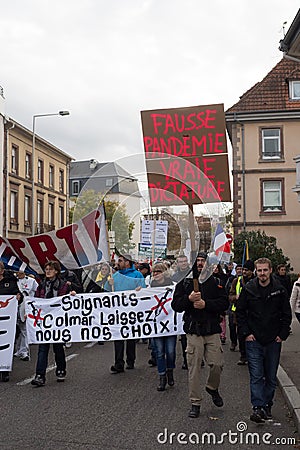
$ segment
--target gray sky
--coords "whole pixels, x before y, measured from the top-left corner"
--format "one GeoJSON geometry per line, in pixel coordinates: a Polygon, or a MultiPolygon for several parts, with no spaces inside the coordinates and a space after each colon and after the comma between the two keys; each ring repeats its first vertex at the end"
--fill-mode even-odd
{"type": "Polygon", "coordinates": [[[100,161],[113,161],[134,153],[143,153],[140,110],[169,108],[219,103],[224,103],[226,109],[236,103],[241,95],[269,72],[283,56],[278,49],[279,41],[283,36],[283,22],[287,31],[299,7],[299,1],[265,0],[211,0],[206,3],[202,0],[12,0],[1,3],[0,20],[1,58],[0,84],[4,89],[6,101],[6,114],[28,128],[32,128],[32,115],[42,113],[52,113],[62,109],[70,110],[71,115],[67,117],[50,117],[36,119],[36,132],[76,159],[96,158],[100,161]]]}

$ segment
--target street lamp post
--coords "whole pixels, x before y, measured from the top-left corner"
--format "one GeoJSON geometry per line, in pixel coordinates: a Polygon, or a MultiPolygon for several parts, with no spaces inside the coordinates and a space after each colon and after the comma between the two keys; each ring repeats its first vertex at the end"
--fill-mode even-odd
{"type": "Polygon", "coordinates": [[[40,117],[59,116],[57,115],[64,116],[68,115],[71,113],[68,111],[63,110],[56,113],[52,113],[40,114],[33,115],[32,130],[32,159],[31,168],[32,184],[32,188],[31,203],[32,201],[31,210],[31,230],[33,236],[34,234],[35,212],[35,191],[34,187],[35,169],[35,120],[40,117]]]}

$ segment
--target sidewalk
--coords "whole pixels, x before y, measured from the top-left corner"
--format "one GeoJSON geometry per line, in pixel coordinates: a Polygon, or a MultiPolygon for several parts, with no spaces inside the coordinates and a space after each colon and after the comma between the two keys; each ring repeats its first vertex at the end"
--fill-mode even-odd
{"type": "Polygon", "coordinates": [[[300,434],[300,359],[300,325],[296,318],[293,318],[292,327],[292,333],[287,340],[283,343],[281,355],[280,364],[277,375],[279,385],[287,402],[300,434]]]}

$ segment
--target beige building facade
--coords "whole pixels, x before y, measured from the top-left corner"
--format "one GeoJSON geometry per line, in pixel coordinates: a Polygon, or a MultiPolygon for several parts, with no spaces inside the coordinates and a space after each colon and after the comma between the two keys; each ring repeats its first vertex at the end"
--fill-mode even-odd
{"type": "Polygon", "coordinates": [[[9,238],[26,237],[35,234],[45,233],[68,224],[68,185],[69,165],[72,158],[50,143],[35,134],[34,158],[33,162],[33,133],[12,119],[5,117],[4,122],[3,151],[2,159],[3,171],[3,195],[2,204],[3,214],[2,235],[9,238]],[[34,194],[32,203],[32,193],[34,189],[34,194]],[[31,178],[34,173],[34,180],[31,178]],[[32,169],[34,163],[34,172],[32,169]]]}
{"type": "Polygon", "coordinates": [[[300,213],[298,199],[294,192],[296,175],[295,158],[299,153],[300,131],[300,63],[282,59],[260,83],[258,83],[242,96],[239,102],[226,111],[226,123],[233,150],[233,174],[234,234],[244,231],[260,230],[277,239],[277,244],[290,259],[290,263],[296,272],[300,270],[300,260],[298,246],[300,239],[300,213]]]}

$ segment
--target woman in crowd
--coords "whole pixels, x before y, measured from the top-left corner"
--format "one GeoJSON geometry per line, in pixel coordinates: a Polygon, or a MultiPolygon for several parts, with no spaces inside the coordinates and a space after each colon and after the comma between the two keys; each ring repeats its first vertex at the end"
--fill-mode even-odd
{"type": "MultiPolygon", "coordinates": [[[[176,352],[176,347],[177,335],[167,335],[169,336],[154,337],[152,340],[156,357],[157,366],[159,377],[159,384],[157,388],[158,391],[164,391],[168,382],[169,387],[174,385],[173,369],[175,368],[176,352]]],[[[150,287],[163,287],[172,285],[173,283],[168,274],[166,267],[163,263],[157,263],[153,266],[152,273],[152,279],[150,287]]]]}
{"type": "Polygon", "coordinates": [[[298,280],[294,283],[291,294],[290,301],[292,312],[294,312],[299,323],[300,323],[300,272],[298,275],[298,280]]]}
{"type": "Polygon", "coordinates": [[[86,289],[87,294],[88,293],[94,293],[103,292],[105,291],[104,286],[107,281],[111,278],[111,269],[109,264],[105,262],[104,262],[100,264],[100,269],[96,275],[95,280],[91,279],[86,289]]]}
{"type": "Polygon", "coordinates": [[[151,268],[149,263],[147,263],[141,262],[140,264],[139,262],[138,270],[143,274],[145,281],[146,287],[148,287],[150,283],[151,279],[151,268]]]}
{"type": "MultiPolygon", "coordinates": [[[[44,267],[45,277],[36,291],[35,297],[51,299],[51,298],[65,295],[69,293],[70,289],[70,285],[66,282],[62,280],[60,275],[61,271],[61,267],[58,261],[48,261],[44,267]]],[[[46,375],[46,371],[48,363],[48,355],[50,347],[50,343],[42,343],[44,344],[39,344],[35,378],[31,382],[32,385],[39,387],[45,385],[46,375]]],[[[53,343],[53,349],[55,357],[56,367],[56,373],[57,381],[60,382],[64,381],[66,376],[66,361],[63,343],[53,343]]],[[[76,291],[71,291],[70,295],[76,295],[76,291]]]]}
{"type": "MultiPolygon", "coordinates": [[[[25,302],[26,301],[23,299],[18,300],[17,325],[18,333],[16,334],[15,347],[15,351],[14,356],[18,357],[24,361],[29,361],[30,357],[26,325],[25,302]]],[[[34,277],[28,276],[22,271],[18,271],[16,274],[18,286],[24,297],[33,297],[37,288],[38,288],[38,283],[34,277]]]]}

